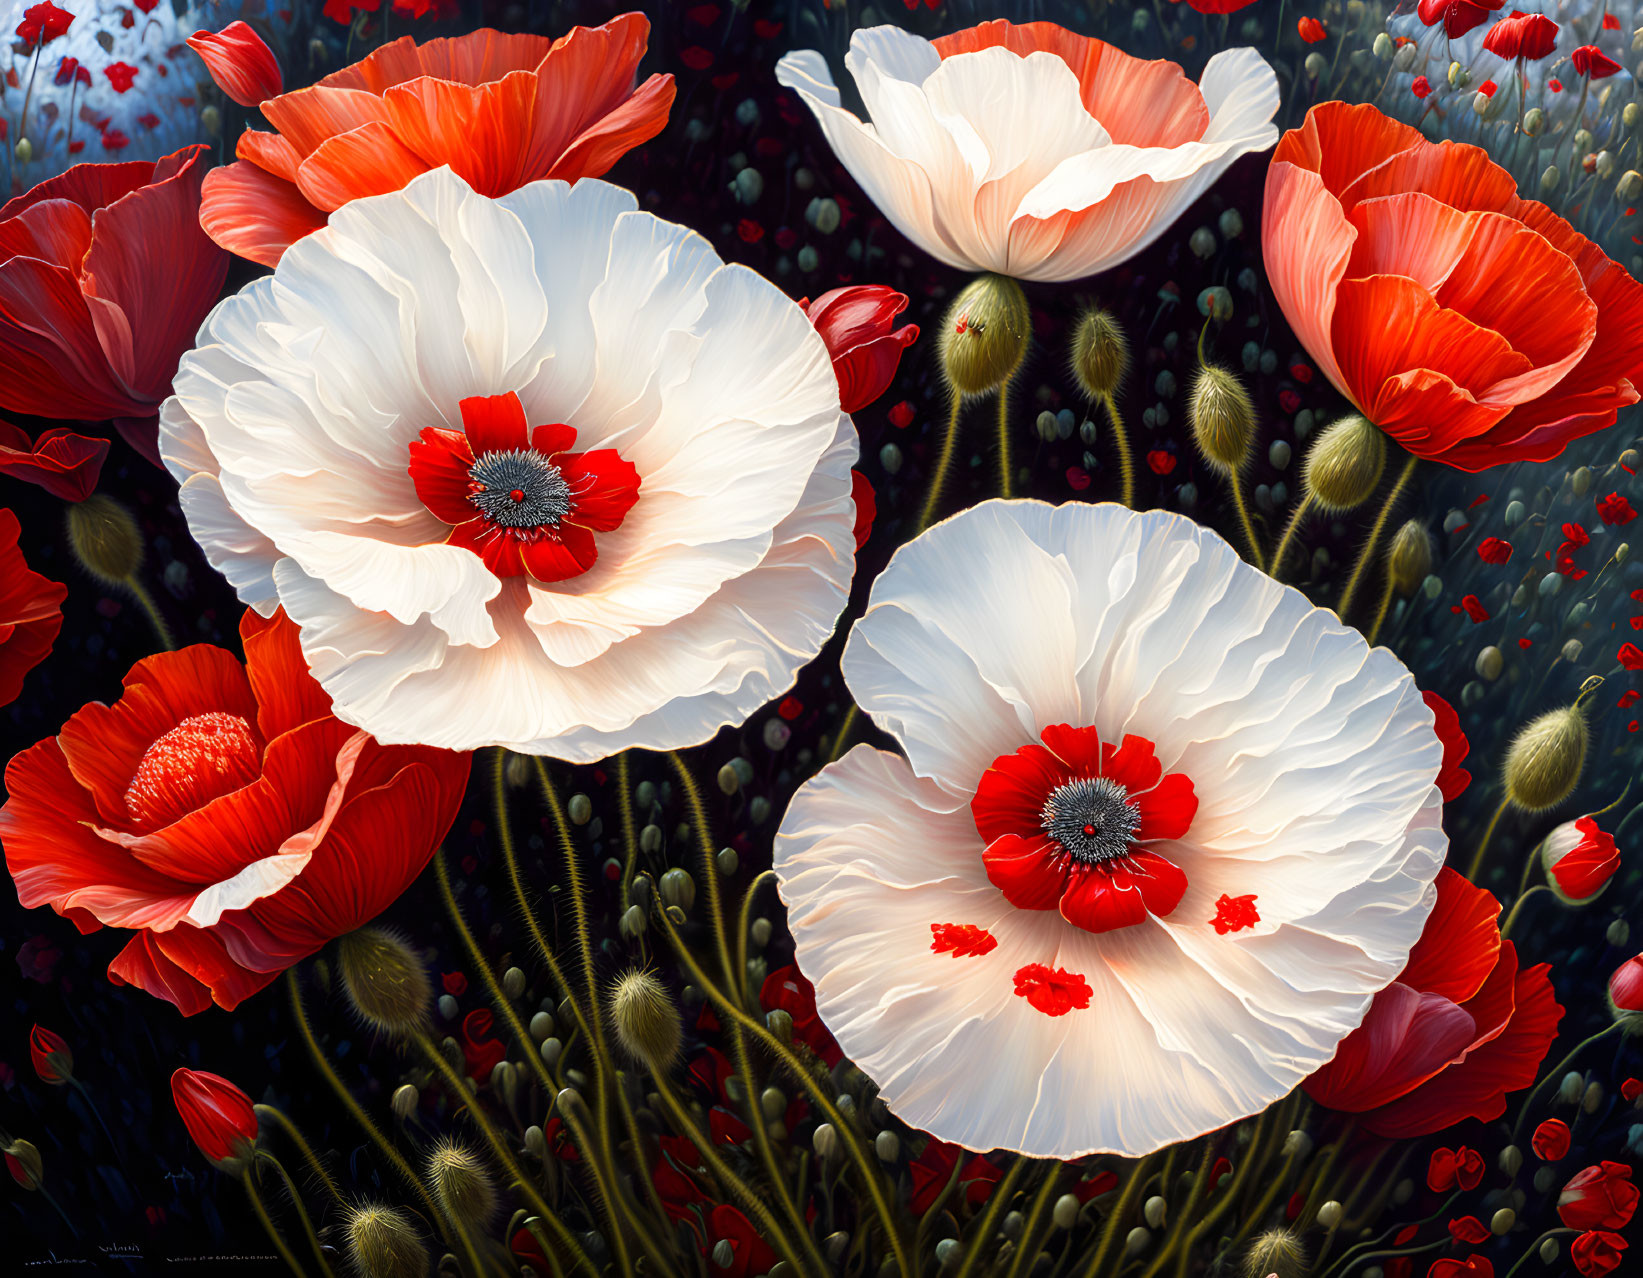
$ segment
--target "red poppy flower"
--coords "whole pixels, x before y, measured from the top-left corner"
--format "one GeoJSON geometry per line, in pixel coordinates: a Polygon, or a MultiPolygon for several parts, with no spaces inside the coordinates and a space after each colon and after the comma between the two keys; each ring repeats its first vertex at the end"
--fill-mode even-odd
{"type": "Polygon", "coordinates": [[[1485,1169],[1485,1164],[1482,1155],[1469,1147],[1462,1146],[1456,1149],[1439,1148],[1430,1156],[1427,1177],[1427,1187],[1435,1192],[1445,1193],[1456,1188],[1469,1191],[1480,1183],[1485,1169]]]}
{"type": "Polygon", "coordinates": [[[1621,1235],[1608,1231],[1588,1231],[1576,1238],[1570,1245],[1570,1258],[1583,1278],[1600,1278],[1618,1268],[1621,1263],[1621,1253],[1627,1248],[1627,1242],[1621,1235]]]}
{"type": "Polygon", "coordinates": [[[1608,999],[1617,1010],[1633,1012],[1643,1010],[1643,955],[1637,955],[1621,964],[1612,974],[1608,983],[1608,999]]]}
{"type": "Polygon", "coordinates": [[[1486,22],[1491,14],[1503,7],[1505,0],[1420,0],[1417,10],[1420,20],[1429,27],[1442,23],[1449,38],[1456,39],[1486,22]]]}
{"type": "Polygon", "coordinates": [[[1634,644],[1628,642],[1621,645],[1617,652],[1617,659],[1624,668],[1630,671],[1636,671],[1643,670],[1643,651],[1634,644]]]}
{"type": "Polygon", "coordinates": [[[496,1065],[506,1058],[507,1048],[493,1033],[494,1017],[489,1010],[481,1008],[469,1012],[462,1021],[461,1047],[464,1058],[464,1072],[481,1086],[488,1080],[496,1065]]]}
{"type": "MultiPolygon", "coordinates": [[[[733,1206],[722,1204],[713,1209],[709,1217],[709,1226],[711,1239],[729,1242],[732,1256],[728,1266],[715,1266],[714,1272],[725,1278],[752,1278],[766,1273],[776,1265],[779,1259],[773,1248],[760,1236],[746,1216],[733,1206]]],[[[702,1250],[708,1254],[715,1249],[711,1243],[702,1250]]]]}
{"type": "Polygon", "coordinates": [[[1492,1264],[1485,1256],[1474,1254],[1463,1260],[1452,1258],[1445,1258],[1435,1261],[1428,1270],[1427,1278],[1495,1278],[1492,1264]]]}
{"type": "Polygon", "coordinates": [[[1491,1231],[1476,1216],[1464,1216],[1450,1221],[1447,1228],[1455,1242],[1459,1244],[1479,1245],[1491,1239],[1491,1231]]]}
{"type": "Polygon", "coordinates": [[[1586,1167],[1569,1180],[1559,1195],[1557,1209],[1559,1217],[1568,1228],[1585,1230],[1618,1230],[1628,1225],[1636,1210],[1640,1195],[1638,1187],[1631,1180],[1632,1170],[1628,1165],[1604,1160],[1599,1165],[1586,1167]]]}
{"type": "Polygon", "coordinates": [[[45,431],[32,444],[26,432],[8,422],[0,421],[0,472],[37,485],[63,500],[80,501],[89,496],[96,486],[110,441],[82,436],[66,428],[55,428],[45,431]]]}
{"type": "Polygon", "coordinates": [[[1461,766],[1469,753],[1469,740],[1461,729],[1458,714],[1444,698],[1432,692],[1422,692],[1423,699],[1434,715],[1434,729],[1443,746],[1443,757],[1436,783],[1445,802],[1451,802],[1467,789],[1472,778],[1470,772],[1461,766]]]}
{"type": "Polygon", "coordinates": [[[1596,502],[1596,511],[1601,521],[1607,525],[1622,525],[1630,523],[1637,517],[1637,513],[1626,497],[1616,492],[1612,492],[1606,497],[1599,497],[1596,502]]]}
{"type": "Polygon", "coordinates": [[[468,778],[469,756],[421,747],[385,747],[337,719],[301,657],[296,627],[280,612],[267,621],[248,611],[241,623],[246,665],[222,649],[202,644],[145,658],[132,667],[116,705],[88,704],[58,734],[15,756],[5,774],[9,799],[0,811],[0,842],[24,907],[50,906],[88,933],[104,925],[136,931],[108,970],[115,982],[136,985],[194,1015],[214,1002],[230,1010],[295,962],[377,915],[415,878],[452,821],[468,778]]]}
{"type": "Polygon", "coordinates": [[[1483,48],[1505,59],[1538,60],[1545,57],[1554,50],[1559,29],[1558,25],[1543,14],[1528,14],[1514,12],[1493,25],[1484,37],[1483,48]]]}
{"type": "Polygon", "coordinates": [[[250,1097],[229,1080],[209,1072],[180,1068],[172,1074],[171,1086],[175,1104],[192,1139],[201,1152],[213,1165],[226,1170],[234,1170],[252,1159],[258,1132],[258,1120],[250,1097]]]}
{"type": "Polygon", "coordinates": [[[1543,1121],[1536,1128],[1531,1138],[1531,1148],[1535,1155],[1543,1161],[1552,1162],[1559,1161],[1567,1154],[1572,1142],[1572,1131],[1562,1120],[1551,1118],[1543,1121]]]}
{"type": "Polygon", "coordinates": [[[104,68],[104,74],[117,94],[122,94],[130,90],[140,69],[120,60],[104,68]]]}
{"type": "Polygon", "coordinates": [[[243,257],[273,267],[290,244],[325,225],[328,213],[355,198],[401,189],[415,175],[447,165],[478,193],[496,198],[542,177],[570,181],[604,175],[625,152],[657,135],[665,125],[675,92],[672,75],[654,75],[635,88],[637,67],[647,48],[649,21],[631,12],[596,28],[577,27],[559,40],[487,29],[419,44],[406,35],[308,87],[268,99],[260,107],[276,131],[245,130],[236,146],[237,161],[207,177],[200,220],[215,242],[243,257]]]}
{"type": "Polygon", "coordinates": [[[23,21],[16,27],[16,34],[25,45],[32,47],[43,45],[65,34],[76,17],[46,0],[24,10],[23,21]]]}
{"type": "Polygon", "coordinates": [[[1576,72],[1591,79],[1601,79],[1615,75],[1622,69],[1620,64],[1606,55],[1596,45],[1584,45],[1575,49],[1570,56],[1570,60],[1576,72]]]}
{"type": "Polygon", "coordinates": [[[1509,562],[1513,552],[1513,548],[1510,543],[1500,538],[1491,536],[1483,539],[1477,547],[1478,556],[1486,563],[1493,565],[1500,565],[1509,562]]]}
{"type": "Polygon", "coordinates": [[[1206,14],[1225,14],[1236,12],[1253,4],[1256,0],[1187,0],[1189,7],[1195,11],[1206,14]]]}
{"type": "Polygon", "coordinates": [[[0,382],[0,408],[48,418],[89,420],[146,419],[141,437],[152,451],[155,414],[169,391],[182,353],[192,346],[202,318],[218,298],[229,260],[199,229],[200,186],[208,161],[205,146],[191,146],[155,162],[77,165],[0,207],[0,363],[8,370],[0,382]]]}
{"type": "Polygon", "coordinates": [[[1477,147],[1432,142],[1371,106],[1328,101],[1312,108],[1302,126],[1281,138],[1268,173],[1263,224],[1264,256],[1274,291],[1299,338],[1332,383],[1370,420],[1413,454],[1470,472],[1516,460],[1549,461],[1572,440],[1613,424],[1617,409],[1640,398],[1632,379],[1643,380],[1643,285],[1543,205],[1517,197],[1515,179],[1477,147]]]}
{"type": "Polygon", "coordinates": [[[980,780],[970,809],[985,846],[983,857],[989,879],[1018,909],[1058,910],[1067,921],[1092,933],[1111,931],[1172,913],[1187,888],[1186,874],[1147,844],[1184,836],[1199,806],[1192,782],[1185,774],[1164,774],[1150,740],[1127,734],[1119,744],[1101,741],[1095,728],[1046,727],[1036,743],[995,759],[980,780]]]}
{"type": "MultiPolygon", "coordinates": [[[[909,1163],[911,1186],[909,1205],[914,1215],[922,1216],[933,1206],[950,1179],[954,1168],[967,1153],[962,1148],[932,1138],[917,1159],[909,1163]]],[[[1003,1170],[979,1154],[968,1157],[959,1173],[959,1189],[965,1202],[972,1207],[984,1203],[1003,1176],[1003,1170]]]]}
{"type": "Polygon", "coordinates": [[[1559,895],[1570,902],[1583,903],[1594,898],[1613,877],[1620,865],[1619,851],[1613,837],[1600,829],[1593,817],[1584,816],[1558,826],[1546,837],[1541,848],[1543,864],[1559,895]]]}
{"type": "Polygon", "coordinates": [[[1423,100],[1434,92],[1428,77],[1419,74],[1411,83],[1411,92],[1419,99],[1423,100]]]}
{"type": "Polygon", "coordinates": [[[51,652],[62,623],[61,605],[68,592],[66,586],[53,582],[29,569],[18,546],[21,527],[15,515],[8,509],[0,509],[0,708],[13,702],[21,692],[25,676],[51,652]]]}
{"type": "Polygon", "coordinates": [[[1327,30],[1324,24],[1315,17],[1307,16],[1301,18],[1297,24],[1298,34],[1304,43],[1313,44],[1323,41],[1327,38],[1327,30]]]}
{"type": "Polygon", "coordinates": [[[66,1041],[59,1035],[38,1025],[33,1025],[30,1032],[29,1045],[31,1061],[38,1077],[47,1084],[60,1085],[68,1083],[72,1077],[74,1059],[72,1051],[66,1041]]]}
{"type": "Polygon", "coordinates": [[[805,1043],[831,1069],[843,1058],[843,1052],[821,1020],[817,1007],[814,987],[795,965],[790,964],[769,973],[760,988],[759,1002],[766,1011],[785,1010],[792,1019],[794,1039],[805,1043]]]}
{"type": "Polygon", "coordinates": [[[840,390],[841,406],[846,413],[856,413],[878,399],[892,383],[904,349],[917,339],[920,328],[912,323],[895,330],[894,318],[908,307],[908,296],[882,285],[864,285],[831,290],[810,303],[807,299],[799,303],[828,347],[840,390]]]}
{"type": "Polygon", "coordinates": [[[612,448],[570,453],[578,432],[567,424],[530,425],[517,393],[503,395],[462,399],[459,404],[464,431],[427,426],[411,444],[409,471],[417,496],[437,518],[453,526],[446,541],[474,552],[498,578],[528,574],[541,583],[567,580],[590,570],[598,558],[594,534],[615,531],[639,497],[638,471],[612,448]]]}
{"type": "Polygon", "coordinates": [[[217,32],[198,30],[186,42],[202,58],[213,80],[228,98],[241,106],[253,108],[282,92],[283,81],[275,55],[258,34],[243,21],[236,20],[217,32]]]}
{"type": "Polygon", "coordinates": [[[858,470],[852,469],[852,498],[856,513],[853,531],[853,537],[856,549],[860,551],[869,539],[876,514],[876,497],[870,481],[858,470]]]}
{"type": "Polygon", "coordinates": [[[1361,1026],[1344,1040],[1334,1059],[1302,1084],[1319,1105],[1360,1115],[1364,1128],[1377,1135],[1400,1138],[1438,1132],[1471,1116],[1489,1122],[1505,1111],[1505,1094],[1533,1084],[1562,1015],[1543,964],[1519,972],[1514,946],[1498,934],[1499,901],[1446,866],[1437,877],[1437,902],[1400,978],[1377,994],[1361,1026]]]}

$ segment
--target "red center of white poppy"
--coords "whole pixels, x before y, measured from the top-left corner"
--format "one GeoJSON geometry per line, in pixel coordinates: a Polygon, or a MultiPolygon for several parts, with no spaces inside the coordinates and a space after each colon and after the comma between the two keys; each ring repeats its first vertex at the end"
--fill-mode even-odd
{"type": "Polygon", "coordinates": [[[1039,742],[997,758],[981,779],[971,806],[977,828],[986,844],[983,857],[988,877],[1018,909],[1058,910],[1067,921],[1090,932],[1106,932],[1172,913],[1188,885],[1184,872],[1148,845],[1184,836],[1196,814],[1197,800],[1190,778],[1178,773],[1165,774],[1150,740],[1129,734],[1117,745],[1103,743],[1094,728],[1046,727],[1039,742]]]}
{"type": "Polygon", "coordinates": [[[434,516],[452,527],[445,540],[479,555],[491,571],[502,578],[527,574],[541,582],[563,581],[588,571],[598,559],[594,533],[615,531],[637,500],[640,480],[636,469],[610,448],[573,453],[577,430],[565,424],[530,425],[517,394],[510,394],[464,399],[460,404],[464,431],[428,427],[410,444],[409,472],[419,498],[434,516]]]}
{"type": "Polygon", "coordinates": [[[257,745],[247,720],[226,712],[212,712],[187,718],[155,740],[144,753],[123,797],[132,821],[155,829],[169,824],[188,813],[257,779],[261,769],[257,745]]]}

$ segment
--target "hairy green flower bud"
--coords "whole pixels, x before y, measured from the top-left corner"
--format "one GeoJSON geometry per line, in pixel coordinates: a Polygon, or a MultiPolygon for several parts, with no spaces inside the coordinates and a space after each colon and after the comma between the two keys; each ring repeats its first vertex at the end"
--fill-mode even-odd
{"type": "Polygon", "coordinates": [[[1123,330],[1115,318],[1108,311],[1091,309],[1082,316],[1074,331],[1071,360],[1074,377],[1089,398],[1098,399],[1115,393],[1127,372],[1130,360],[1129,348],[1123,330]]]}
{"type": "Polygon", "coordinates": [[[985,274],[976,278],[959,293],[947,312],[939,345],[942,366],[951,385],[964,395],[980,395],[1000,387],[1014,375],[1025,358],[1030,336],[1030,314],[1025,296],[1017,282],[1003,276],[985,274]]]}
{"type": "Polygon", "coordinates": [[[426,1028],[433,993],[424,963],[403,939],[380,928],[364,928],[344,935],[338,942],[338,963],[345,995],[359,1017],[368,1027],[391,1038],[406,1037],[426,1028]]]}
{"type": "Polygon", "coordinates": [[[1305,459],[1303,466],[1304,480],[1317,505],[1326,512],[1343,512],[1361,505],[1373,495],[1385,468],[1386,445],[1383,433],[1360,415],[1353,414],[1329,425],[1320,433],[1305,459]]]}
{"type": "Polygon", "coordinates": [[[1248,463],[1255,432],[1255,406],[1238,378],[1224,368],[1207,366],[1200,370],[1194,381],[1189,401],[1189,418],[1195,441],[1207,464],[1224,475],[1233,475],[1248,463]]]}
{"type": "Polygon", "coordinates": [[[463,1224],[482,1227],[489,1223],[496,1211],[498,1199],[491,1172],[474,1152],[450,1140],[441,1140],[429,1153],[426,1172],[427,1180],[434,1198],[447,1213],[463,1224]]]}
{"type": "Polygon", "coordinates": [[[396,1208],[379,1205],[348,1208],[343,1229],[348,1257],[357,1278],[425,1278],[430,1266],[428,1248],[408,1215],[396,1208]]]}
{"type": "Polygon", "coordinates": [[[1516,806],[1531,813],[1553,808],[1570,795],[1578,782],[1583,767],[1589,734],[1584,713],[1578,703],[1543,713],[1525,726],[1508,747],[1503,773],[1508,798],[1516,806]]]}
{"type": "Polygon", "coordinates": [[[1419,520],[1410,520],[1401,526],[1391,541],[1388,552],[1388,571],[1395,589],[1401,596],[1412,596],[1431,572],[1433,561],[1433,547],[1431,535],[1419,520]]]}
{"type": "Polygon", "coordinates": [[[95,493],[87,500],[69,505],[67,517],[69,543],[77,560],[88,573],[106,584],[120,584],[131,578],[141,565],[144,553],[144,541],[135,521],[128,509],[110,497],[95,493]]]}
{"type": "Polygon", "coordinates": [[[630,971],[617,980],[610,993],[610,1019],[618,1043],[631,1058],[657,1071],[665,1071],[678,1056],[682,1041],[682,1028],[679,1010],[663,983],[650,971],[630,971]]]}

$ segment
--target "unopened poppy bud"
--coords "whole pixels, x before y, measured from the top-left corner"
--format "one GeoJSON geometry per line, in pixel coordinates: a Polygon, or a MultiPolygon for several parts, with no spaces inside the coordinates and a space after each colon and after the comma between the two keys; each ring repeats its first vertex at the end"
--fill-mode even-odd
{"type": "Polygon", "coordinates": [[[433,1197],[450,1216],[465,1225],[483,1227],[490,1222],[497,1208],[497,1194],[490,1171],[475,1153],[451,1140],[441,1140],[428,1155],[426,1175],[433,1197]]]}
{"type": "Polygon", "coordinates": [[[1258,1235],[1243,1258],[1242,1271],[1244,1278],[1267,1278],[1270,1274],[1280,1278],[1302,1278],[1307,1269],[1306,1251],[1297,1235],[1286,1229],[1273,1229],[1258,1235]]]}
{"type": "Polygon", "coordinates": [[[1075,377],[1089,399],[1099,399],[1115,393],[1128,369],[1130,357],[1127,342],[1122,327],[1108,311],[1091,309],[1085,313],[1075,329],[1072,345],[1072,369],[1075,377]]]}
{"type": "Polygon", "coordinates": [[[1628,128],[1635,128],[1643,117],[1643,108],[1636,102],[1626,104],[1621,116],[1623,125],[1628,128]]]}
{"type": "Polygon", "coordinates": [[[108,584],[122,583],[133,577],[142,563],[144,548],[143,538],[134,519],[125,506],[104,494],[94,494],[85,500],[68,506],[67,521],[70,547],[81,566],[96,579],[108,584]]]}
{"type": "Polygon", "coordinates": [[[1224,475],[1233,475],[1248,463],[1255,430],[1255,410],[1252,400],[1238,379],[1224,368],[1207,365],[1196,374],[1189,401],[1189,418],[1195,441],[1207,464],[1224,475]]]}
{"type": "Polygon", "coordinates": [[[650,971],[630,971],[619,978],[611,990],[610,1018],[617,1041],[629,1057],[658,1072],[665,1071],[678,1056],[682,1040],[681,1017],[677,1006],[661,981],[650,971]]]}
{"type": "Polygon", "coordinates": [[[3,1151],[8,1170],[18,1185],[26,1190],[38,1190],[43,1182],[43,1161],[37,1146],[26,1140],[18,1139],[6,1144],[3,1151]]]}
{"type": "Polygon", "coordinates": [[[1339,1225],[1343,1214],[1343,1208],[1341,1202],[1334,1200],[1328,1200],[1319,1207],[1316,1218],[1319,1225],[1326,1229],[1334,1229],[1339,1225]]]}
{"type": "Polygon", "coordinates": [[[424,964],[405,940],[385,930],[367,927],[344,935],[338,942],[338,965],[345,995],[362,1021],[370,1028],[390,1038],[408,1037],[425,1029],[434,992],[424,964]]]}
{"type": "Polygon", "coordinates": [[[1536,813],[1554,807],[1572,793],[1582,772],[1588,739],[1588,728],[1584,714],[1577,704],[1549,711],[1536,718],[1521,730],[1508,748],[1503,774],[1508,798],[1516,807],[1536,813]]]}
{"type": "Polygon", "coordinates": [[[1321,431],[1303,463],[1304,480],[1316,503],[1324,511],[1333,513],[1350,510],[1362,504],[1372,496],[1384,471],[1386,456],[1385,436],[1362,415],[1353,414],[1337,421],[1321,431]]]}
{"type": "Polygon", "coordinates": [[[824,1161],[832,1161],[838,1157],[841,1146],[837,1131],[830,1123],[823,1123],[818,1126],[813,1135],[812,1142],[815,1153],[824,1161]]]}
{"type": "Polygon", "coordinates": [[[1431,571],[1433,560],[1432,538],[1423,524],[1417,520],[1410,520],[1400,527],[1391,542],[1388,551],[1388,572],[1395,588],[1400,595],[1408,597],[1413,595],[1431,571]]]}
{"type": "Polygon", "coordinates": [[[1529,136],[1537,136],[1544,130],[1545,122],[1545,114],[1542,108],[1535,107],[1526,112],[1521,126],[1524,133],[1529,136]]]}
{"type": "Polygon", "coordinates": [[[1615,1020],[1624,1026],[1628,1034],[1643,1033],[1643,954],[1628,960],[1615,969],[1608,982],[1607,999],[1611,1013],[1615,1020]]]}
{"type": "Polygon", "coordinates": [[[766,1014],[766,1025],[774,1037],[784,1044],[792,1042],[793,1024],[791,1014],[783,1009],[774,1009],[766,1014]]]}
{"type": "Polygon", "coordinates": [[[1616,189],[1617,198],[1623,202],[1629,203],[1635,201],[1643,192],[1643,174],[1635,170],[1627,170],[1622,176],[1617,184],[1616,189]]]}
{"type": "Polygon", "coordinates": [[[63,1085],[72,1081],[74,1060],[72,1051],[66,1041],[53,1031],[35,1025],[31,1028],[29,1042],[31,1061],[40,1080],[51,1085],[63,1085]]]}
{"type": "Polygon", "coordinates": [[[420,1103],[420,1094],[414,1085],[407,1083],[400,1086],[393,1092],[390,1104],[392,1112],[402,1121],[408,1121],[415,1115],[420,1103]]]}
{"type": "Polygon", "coordinates": [[[430,1267],[430,1257],[426,1244],[407,1214],[396,1208],[381,1205],[347,1208],[344,1230],[349,1261],[359,1278],[424,1278],[430,1267]]]}
{"type": "Polygon", "coordinates": [[[206,30],[197,31],[185,41],[203,60],[212,78],[224,94],[240,106],[254,108],[282,92],[283,81],[275,55],[257,33],[243,21],[235,20],[216,33],[206,30]]]}
{"type": "Polygon", "coordinates": [[[688,871],[677,867],[668,870],[660,877],[659,886],[663,900],[669,905],[688,911],[693,904],[696,891],[695,881],[688,871]]]}
{"type": "Polygon", "coordinates": [[[1551,889],[1560,900],[1569,905],[1584,905],[1596,899],[1604,890],[1620,866],[1620,857],[1614,838],[1600,829],[1594,817],[1586,816],[1559,825],[1546,836],[1538,850],[1551,889]]]}
{"type": "Polygon", "coordinates": [[[252,1101],[241,1089],[225,1078],[209,1072],[180,1068],[172,1074],[171,1085],[175,1105],[192,1139],[203,1155],[218,1169],[233,1175],[241,1175],[255,1156],[258,1122],[252,1101]]]}
{"type": "Polygon", "coordinates": [[[1549,165],[1544,169],[1539,182],[1539,189],[1542,194],[1549,194],[1557,189],[1561,179],[1560,169],[1555,165],[1549,165]]]}
{"type": "Polygon", "coordinates": [[[1389,35],[1384,31],[1377,34],[1372,46],[1372,51],[1375,57],[1383,61],[1389,59],[1393,56],[1395,49],[1394,43],[1389,35]]]}
{"type": "Polygon", "coordinates": [[[1030,314],[1025,296],[1017,282],[1003,276],[983,274],[966,286],[953,302],[944,321],[940,344],[941,363],[951,385],[964,395],[980,395],[996,389],[1013,376],[1025,358],[1030,334],[1030,314]]]}

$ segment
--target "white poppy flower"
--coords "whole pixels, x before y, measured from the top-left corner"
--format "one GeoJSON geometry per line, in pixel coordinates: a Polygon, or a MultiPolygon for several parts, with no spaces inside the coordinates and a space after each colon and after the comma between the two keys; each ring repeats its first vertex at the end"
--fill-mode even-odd
{"type": "Polygon", "coordinates": [[[663,750],[698,743],[782,692],[833,631],[854,567],[851,473],[857,434],[841,406],[828,350],[797,305],[749,269],[724,263],[699,235],[638,210],[630,192],[598,181],[535,183],[493,201],[443,168],[415,178],[401,191],[352,202],[208,318],[162,412],[161,448],[194,535],[247,604],[268,616],[281,604],[301,628],[302,650],[342,717],[383,741],[467,749],[491,744],[583,762],[632,746],[663,750]]]}
{"type": "Polygon", "coordinates": [[[1223,51],[1210,59],[1197,86],[1173,62],[1135,59],[1112,46],[1043,21],[1018,26],[1000,18],[929,42],[891,25],[856,30],[845,60],[872,121],[866,124],[844,108],[823,56],[811,50],[788,53],[777,66],[777,81],[796,90],[815,114],[835,154],[888,219],[926,252],[954,267],[1046,282],[1078,279],[1118,265],[1153,242],[1242,155],[1274,146],[1279,93],[1274,70],[1251,47],[1223,51]]]}
{"type": "Polygon", "coordinates": [[[1259,1112],[1329,1060],[1378,992],[1398,975],[1431,910],[1445,849],[1434,716],[1397,658],[1243,561],[1222,538],[1177,515],[1102,505],[990,501],[941,523],[899,550],[877,582],[842,656],[845,679],[860,706],[902,745],[906,758],[861,745],[800,788],[782,822],[774,859],[801,969],[814,984],[821,1019],[903,1120],[963,1146],[1067,1159],[1098,1151],[1137,1156],[1259,1112]]]}

